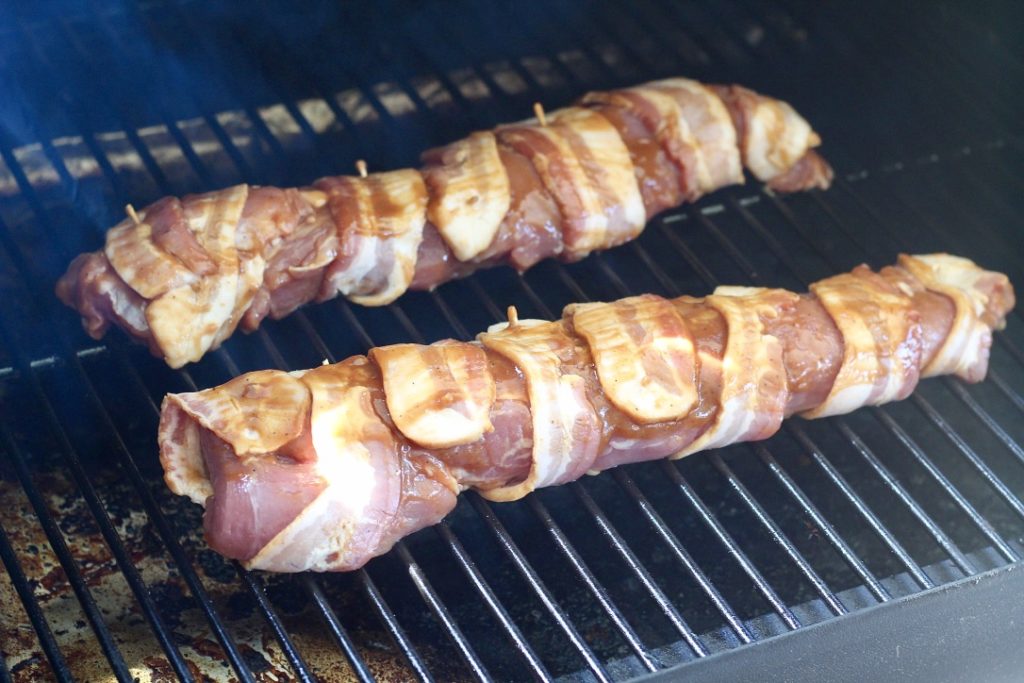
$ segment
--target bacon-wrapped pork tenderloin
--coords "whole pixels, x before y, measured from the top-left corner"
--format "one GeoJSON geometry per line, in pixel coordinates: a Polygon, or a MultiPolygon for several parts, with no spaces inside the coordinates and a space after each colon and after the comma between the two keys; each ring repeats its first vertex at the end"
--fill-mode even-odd
{"type": "Polygon", "coordinates": [[[431,345],[397,344],[305,372],[259,371],[200,392],[166,396],[158,435],[168,487],[206,507],[204,523],[209,546],[249,567],[282,572],[350,570],[387,551],[399,538],[440,520],[454,507],[459,491],[472,488],[493,501],[517,500],[536,488],[564,483],[618,465],[689,453],[772,436],[786,416],[821,417],[907,397],[922,376],[953,374],[973,383],[986,375],[991,335],[1014,305],[1014,293],[1005,275],[982,270],[966,259],[939,254],[900,257],[899,265],[872,272],[866,265],[811,285],[808,295],[764,288],[722,287],[706,298],[637,296],[613,302],[570,305],[559,321],[517,320],[491,327],[474,342],[442,341],[431,345]]]}
{"type": "Polygon", "coordinates": [[[789,105],[737,86],[708,86],[679,77],[613,92],[588,94],[575,106],[549,113],[542,122],[534,119],[484,132],[423,154],[424,167],[357,177],[327,177],[306,188],[288,189],[242,185],[206,194],[163,199],[126,219],[108,233],[104,250],[78,256],[56,286],[59,298],[80,312],[87,333],[99,339],[111,324],[122,328],[174,368],[197,360],[235,332],[255,330],[265,317],[281,318],[310,300],[323,301],[341,295],[363,305],[384,305],[411,289],[428,289],[487,265],[508,264],[522,271],[549,256],[572,261],[635,238],[653,215],[721,187],[744,182],[743,167],[776,190],[793,191],[828,186],[833,172],[814,150],[821,140],[789,105]]]}

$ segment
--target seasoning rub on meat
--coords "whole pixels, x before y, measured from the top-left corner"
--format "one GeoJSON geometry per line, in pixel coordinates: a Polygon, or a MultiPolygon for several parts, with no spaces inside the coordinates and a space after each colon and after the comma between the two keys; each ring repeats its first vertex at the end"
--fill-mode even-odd
{"type": "Polygon", "coordinates": [[[310,187],[284,189],[243,185],[205,194],[165,198],[135,213],[109,232],[103,250],[77,256],[57,285],[57,296],[80,313],[85,330],[98,340],[112,324],[123,329],[174,368],[199,359],[240,329],[254,331],[266,317],[281,318],[305,303],[343,296],[363,305],[384,305],[411,289],[428,289],[481,268],[505,263],[521,271],[548,257],[576,260],[635,238],[653,215],[724,186],[744,182],[743,168],[779,192],[828,187],[833,171],[814,150],[821,139],[790,105],[737,86],[709,86],[679,77],[615,91],[587,94],[577,105],[485,132],[424,153],[422,169],[323,178],[310,187]]]}
{"type": "Polygon", "coordinates": [[[614,302],[570,305],[558,321],[518,320],[512,309],[509,322],[493,326],[473,342],[443,341],[431,345],[397,344],[304,372],[261,371],[239,376],[221,387],[166,396],[158,434],[168,487],[205,507],[204,527],[211,548],[250,567],[280,572],[352,570],[389,549],[399,538],[441,520],[454,507],[459,493],[469,488],[494,501],[513,501],[540,487],[561,484],[620,464],[687,455],[700,450],[771,437],[787,416],[821,417],[907,397],[920,378],[951,373],[974,383],[986,375],[991,338],[1015,303],[1008,278],[953,255],[900,256],[898,264],[873,273],[867,266],[814,283],[806,295],[766,288],[721,287],[705,298],[636,296],[614,302]]]}

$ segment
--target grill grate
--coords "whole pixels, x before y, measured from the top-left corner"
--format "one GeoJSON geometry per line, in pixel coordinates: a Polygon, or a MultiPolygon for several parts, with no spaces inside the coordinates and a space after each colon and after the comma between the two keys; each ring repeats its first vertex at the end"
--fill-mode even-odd
{"type": "Polygon", "coordinates": [[[349,575],[276,577],[252,573],[211,554],[198,538],[199,512],[162,488],[152,440],[162,393],[211,385],[260,366],[299,369],[395,341],[471,337],[514,303],[525,316],[551,317],[563,304],[650,291],[670,295],[708,291],[721,281],[796,288],[862,261],[888,263],[896,251],[949,249],[1024,281],[1023,255],[1011,229],[1020,213],[1024,168],[1018,119],[1022,65],[996,30],[949,5],[918,14],[904,8],[824,9],[784,2],[580,4],[561,0],[528,10],[501,3],[452,3],[421,8],[406,2],[343,11],[326,4],[299,16],[286,7],[251,9],[183,2],[104,6],[98,11],[0,15],[0,73],[9,74],[27,113],[0,109],[0,489],[8,505],[0,513],[2,680],[236,677],[241,680],[358,678],[622,680],[684,664],[1019,562],[1024,545],[1023,327],[1018,313],[994,344],[990,381],[970,388],[948,379],[927,381],[907,403],[812,423],[791,421],[769,442],[729,448],[681,461],[628,467],[497,507],[470,493],[446,522],[401,541],[392,553],[349,575]],[[341,300],[310,308],[229,344],[187,370],[172,372],[115,335],[99,345],[86,339],[49,290],[71,255],[97,244],[117,205],[238,182],[296,184],[342,168],[358,156],[383,169],[413,162],[418,150],[521,115],[535,99],[556,107],[584,91],[680,73],[713,80],[742,82],[792,100],[820,128],[839,173],[834,190],[784,199],[750,189],[729,190],[654,220],[640,240],[574,265],[545,263],[521,277],[500,269],[407,298],[385,309],[358,309],[341,300]],[[215,71],[199,79],[196,63],[215,71]],[[915,30],[876,31],[879,24],[915,30]]]}

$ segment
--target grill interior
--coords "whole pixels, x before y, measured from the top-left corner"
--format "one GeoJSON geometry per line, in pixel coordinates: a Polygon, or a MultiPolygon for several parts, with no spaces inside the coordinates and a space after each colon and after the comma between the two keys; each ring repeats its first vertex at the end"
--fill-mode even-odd
{"type": "Polygon", "coordinates": [[[304,368],[394,342],[473,337],[515,304],[523,317],[552,317],[571,301],[606,300],[642,292],[701,295],[721,282],[795,288],[863,262],[884,266],[899,252],[957,252],[1024,284],[1024,253],[1016,229],[1024,202],[1020,116],[1023,67],[1010,6],[974,14],[956,5],[824,7],[799,1],[694,3],[546,2],[537,7],[497,2],[315,4],[309,7],[157,0],[149,3],[48,3],[0,11],[0,409],[0,680],[167,680],[521,679],[624,680],[686,664],[884,603],[896,611],[905,598],[1018,563],[1024,553],[1024,326],[1018,313],[995,339],[989,380],[973,387],[948,379],[928,380],[904,403],[814,422],[792,420],[769,442],[726,448],[678,461],[626,467],[499,506],[468,493],[445,523],[416,534],[360,571],[342,575],[282,577],[248,572],[207,550],[199,534],[202,510],[164,489],[153,438],[162,394],[218,384],[238,373],[266,367],[304,368]],[[633,243],[568,266],[546,261],[523,276],[498,268],[376,310],[329,301],[235,339],[197,364],[175,373],[116,334],[96,344],[52,295],[52,285],[74,254],[97,247],[123,205],[238,183],[293,185],[349,169],[357,157],[379,170],[413,163],[424,148],[527,115],[534,100],[558,107],[582,93],[672,75],[743,84],[788,100],[814,124],[838,173],[833,190],[782,198],[749,184],[661,216],[633,243]]]}

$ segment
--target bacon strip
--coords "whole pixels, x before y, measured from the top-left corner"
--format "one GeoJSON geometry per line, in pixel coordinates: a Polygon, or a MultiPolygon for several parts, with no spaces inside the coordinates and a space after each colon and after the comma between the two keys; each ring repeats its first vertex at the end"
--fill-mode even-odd
{"type": "Polygon", "coordinates": [[[355,177],[326,178],[318,182],[316,186],[327,194],[327,203],[339,236],[339,254],[327,269],[319,299],[329,299],[340,293],[356,303],[367,305],[381,305],[389,303],[405,292],[413,278],[417,250],[422,239],[427,198],[425,185],[420,173],[411,169],[371,175],[365,178],[355,177]]]}
{"type": "Polygon", "coordinates": [[[441,234],[459,260],[468,261],[478,256],[492,243],[511,204],[511,191],[508,175],[500,157],[495,136],[489,132],[477,132],[465,139],[436,150],[427,151],[421,158],[427,165],[423,173],[429,192],[428,218],[441,234]]]}
{"type": "Polygon", "coordinates": [[[474,441],[493,428],[488,417],[496,397],[496,384],[489,371],[485,353],[479,347],[455,341],[446,341],[427,346],[411,344],[401,344],[372,349],[368,355],[380,367],[389,411],[397,427],[411,440],[424,447],[443,448],[474,441]]]}
{"type": "Polygon", "coordinates": [[[718,414],[713,426],[673,457],[678,458],[699,451],[745,441],[766,439],[776,432],[781,424],[789,394],[780,340],[766,332],[763,319],[785,315],[795,306],[799,296],[786,290],[739,287],[719,287],[706,301],[709,306],[719,312],[725,319],[729,331],[722,361],[722,385],[718,403],[718,414]]]}
{"type": "Polygon", "coordinates": [[[242,185],[207,194],[160,200],[109,231],[104,249],[75,259],[57,285],[57,296],[80,313],[86,332],[99,339],[113,323],[177,368],[218,347],[238,327],[251,332],[267,317],[278,319],[308,302],[342,295],[362,305],[386,305],[410,288],[429,289],[482,267],[506,264],[522,271],[549,257],[576,260],[635,238],[655,214],[724,186],[743,182],[743,164],[775,190],[792,191],[829,186],[832,170],[813,149],[821,140],[789,105],[736,86],[710,86],[680,77],[606,93],[588,93],[577,106],[547,113],[545,124],[532,120],[471,136],[423,155],[424,169],[371,174],[366,178],[338,176],[320,179],[312,187],[283,189],[242,185]]]}
{"type": "Polygon", "coordinates": [[[169,488],[207,507],[204,523],[211,547],[254,568],[282,571],[354,569],[387,550],[402,536],[440,520],[454,507],[458,492],[469,487],[495,502],[519,499],[539,487],[555,485],[619,464],[686,454],[772,436],[786,414],[821,417],[907,396],[923,367],[979,380],[987,368],[987,339],[1015,304],[1007,278],[948,255],[902,256],[899,265],[876,273],[863,266],[812,285],[810,296],[763,288],[721,287],[705,299],[634,297],[611,303],[569,306],[560,321],[518,320],[512,308],[509,322],[494,326],[471,343],[445,341],[429,346],[401,344],[302,373],[256,372],[204,391],[166,397],[160,424],[161,459],[169,488]],[[968,359],[952,358],[951,339],[968,359]]]}
{"type": "Polygon", "coordinates": [[[921,371],[924,377],[946,374],[954,374],[970,382],[978,382],[984,377],[988,363],[992,329],[1002,329],[1004,322],[1000,311],[1008,305],[1012,308],[1013,294],[1004,276],[979,269],[969,260],[945,254],[935,254],[920,256],[900,255],[899,265],[908,271],[927,288],[945,295],[953,301],[956,311],[952,330],[936,355],[921,371]]]}
{"type": "Polygon", "coordinates": [[[499,501],[516,500],[535,488],[575,480],[589,469],[598,453],[600,419],[588,399],[585,380],[563,365],[573,357],[574,340],[562,323],[539,321],[515,321],[495,326],[478,338],[484,347],[505,357],[518,367],[526,379],[532,413],[532,463],[529,474],[524,480],[513,485],[487,489],[480,493],[489,499],[499,501]]]}
{"type": "Polygon", "coordinates": [[[811,289],[837,325],[845,343],[843,360],[837,377],[829,394],[821,405],[804,413],[805,417],[820,417],[845,413],[865,405],[876,405],[905,398],[914,390],[920,373],[922,328],[919,315],[912,307],[912,301],[905,293],[865,266],[859,266],[853,272],[832,277],[812,285],[811,289]]]}
{"type": "Polygon", "coordinates": [[[574,331],[585,339],[593,355],[596,370],[603,390],[613,404],[637,422],[651,423],[682,418],[689,413],[698,400],[696,380],[697,362],[693,337],[681,315],[669,301],[652,295],[626,298],[613,303],[577,304],[567,308],[564,315],[571,320],[574,331]]]}

